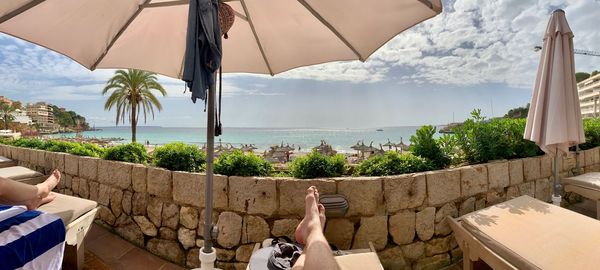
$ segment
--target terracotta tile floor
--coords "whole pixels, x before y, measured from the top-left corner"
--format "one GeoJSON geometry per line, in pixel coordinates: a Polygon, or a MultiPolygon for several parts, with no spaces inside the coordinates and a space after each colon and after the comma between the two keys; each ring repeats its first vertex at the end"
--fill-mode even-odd
{"type": "MultiPolygon", "coordinates": [[[[111,269],[120,270],[118,269],[137,270],[178,270],[185,269],[168,262],[142,249],[111,233],[99,225],[93,224],[85,240],[85,247],[87,251],[93,254],[107,266],[111,269]]],[[[93,266],[86,265],[86,269],[94,270],[93,266]]]]}

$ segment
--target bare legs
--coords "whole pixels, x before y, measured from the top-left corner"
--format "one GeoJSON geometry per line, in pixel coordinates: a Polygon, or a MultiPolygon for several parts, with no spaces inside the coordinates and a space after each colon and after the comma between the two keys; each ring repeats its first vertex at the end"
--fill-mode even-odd
{"type": "Polygon", "coordinates": [[[331,249],[323,233],[323,229],[325,225],[325,217],[323,205],[319,204],[319,194],[317,188],[312,186],[307,189],[307,193],[305,199],[305,217],[298,226],[295,233],[296,241],[305,244],[303,255],[297,261],[292,270],[337,270],[338,268],[331,249]]]}
{"type": "Polygon", "coordinates": [[[61,178],[61,174],[58,170],[54,170],[51,176],[43,182],[36,185],[29,185],[16,181],[0,177],[0,202],[13,205],[26,205],[29,210],[35,209],[41,205],[49,202],[53,200],[56,196],[50,192],[59,182],[61,178]]]}

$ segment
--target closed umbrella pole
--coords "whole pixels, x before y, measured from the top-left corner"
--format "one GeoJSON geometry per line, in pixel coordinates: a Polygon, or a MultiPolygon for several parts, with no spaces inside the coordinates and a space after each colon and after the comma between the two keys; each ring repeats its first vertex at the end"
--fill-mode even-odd
{"type": "MultiPolygon", "coordinates": [[[[207,147],[206,170],[205,195],[205,209],[204,240],[203,253],[212,253],[212,220],[213,198],[213,182],[214,146],[215,124],[215,102],[216,84],[214,84],[208,88],[207,103],[207,147]]],[[[216,74],[212,75],[216,78],[216,74]]]]}

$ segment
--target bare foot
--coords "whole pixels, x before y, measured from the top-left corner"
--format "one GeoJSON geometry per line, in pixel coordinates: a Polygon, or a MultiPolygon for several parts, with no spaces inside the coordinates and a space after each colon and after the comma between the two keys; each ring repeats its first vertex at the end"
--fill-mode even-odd
{"type": "MultiPolygon", "coordinates": [[[[319,208],[317,204],[318,202],[318,196],[319,196],[317,188],[312,186],[306,190],[305,205],[305,216],[304,218],[297,227],[295,233],[295,240],[301,244],[305,244],[306,238],[310,232],[315,229],[323,229],[323,225],[320,218],[319,208]]],[[[324,212],[323,215],[324,218],[324,212]]]]}
{"type": "Polygon", "coordinates": [[[322,230],[326,229],[325,228],[326,220],[325,209],[323,205],[319,203],[318,205],[319,217],[319,218],[321,225],[322,230]]]}
{"type": "Polygon", "coordinates": [[[54,193],[49,193],[46,197],[42,198],[36,198],[26,202],[25,204],[29,211],[30,210],[34,210],[41,206],[54,200],[56,196],[54,193]]]}
{"type": "Polygon", "coordinates": [[[61,177],[61,173],[56,168],[52,173],[48,179],[41,183],[36,185],[38,189],[38,191],[37,195],[39,199],[42,199],[46,197],[50,194],[50,191],[56,187],[60,181],[61,177]]]}

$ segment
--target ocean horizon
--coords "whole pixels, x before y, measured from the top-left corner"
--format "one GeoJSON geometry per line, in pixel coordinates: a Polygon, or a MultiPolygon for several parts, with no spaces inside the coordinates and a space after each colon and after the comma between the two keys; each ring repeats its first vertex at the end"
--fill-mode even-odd
{"type": "MultiPolygon", "coordinates": [[[[388,139],[393,143],[398,143],[402,140],[405,144],[409,144],[409,140],[420,126],[401,126],[397,127],[365,128],[292,128],[234,127],[224,127],[222,135],[215,138],[215,144],[230,144],[238,148],[243,144],[254,144],[261,152],[273,145],[283,144],[292,146],[296,149],[300,148],[302,151],[306,151],[320,144],[322,139],[339,152],[352,152],[351,146],[362,140],[367,145],[371,144],[375,147],[387,143],[388,139]]],[[[152,145],[162,145],[167,143],[179,141],[191,144],[202,145],[206,143],[206,128],[200,127],[172,127],[150,126],[137,126],[137,141],[141,143],[148,143],[152,145]]],[[[131,126],[112,127],[95,127],[100,130],[82,132],[84,137],[91,138],[122,138],[121,144],[131,142],[131,126]]],[[[74,137],[76,133],[61,133],[48,135],[53,138],[68,137],[74,137]]]]}

